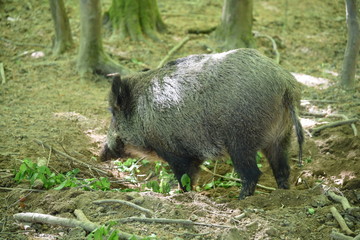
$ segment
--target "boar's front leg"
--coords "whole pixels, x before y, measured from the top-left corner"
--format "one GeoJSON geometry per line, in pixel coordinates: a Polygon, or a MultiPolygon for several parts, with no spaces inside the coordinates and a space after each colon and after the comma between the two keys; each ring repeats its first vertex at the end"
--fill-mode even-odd
{"type": "Polygon", "coordinates": [[[157,151],[157,154],[161,157],[167,162],[168,162],[175,176],[179,183],[181,189],[185,192],[187,191],[185,186],[181,183],[181,179],[184,174],[186,174],[190,177],[191,183],[191,184],[192,191],[196,183],[197,178],[197,174],[199,171],[199,167],[202,163],[198,158],[189,156],[179,156],[172,153],[166,152],[157,151]]]}

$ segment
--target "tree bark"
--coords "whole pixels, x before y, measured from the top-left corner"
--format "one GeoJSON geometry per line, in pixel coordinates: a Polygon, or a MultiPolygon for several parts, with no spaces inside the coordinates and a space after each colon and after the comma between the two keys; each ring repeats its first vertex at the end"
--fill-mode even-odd
{"type": "Polygon", "coordinates": [[[157,0],[112,0],[112,4],[110,8],[108,13],[113,33],[113,38],[121,37],[119,39],[124,39],[128,37],[132,40],[136,41],[140,41],[144,40],[144,36],[148,37],[154,40],[159,40],[157,33],[163,31],[167,28],[161,18],[158,8],[157,4],[157,0]]]}
{"type": "Polygon", "coordinates": [[[357,0],[346,0],[346,15],[348,31],[348,38],[346,47],[340,80],[340,85],[345,89],[353,89],[355,84],[355,77],[357,58],[360,47],[360,34],[359,21],[357,15],[358,8],[357,4],[357,0]]]}
{"type": "Polygon", "coordinates": [[[80,19],[81,23],[80,42],[80,46],[77,63],[77,68],[80,75],[84,75],[85,73],[94,72],[101,74],[119,73],[122,75],[129,73],[127,69],[117,63],[113,60],[105,53],[103,49],[101,27],[102,27],[101,10],[100,0],[80,0],[80,19]]]}
{"type": "Polygon", "coordinates": [[[215,32],[215,39],[220,43],[220,48],[225,50],[237,48],[251,48],[255,46],[254,39],[252,33],[253,9],[253,0],[225,0],[224,3],[222,15],[221,22],[219,26],[215,32]]]}
{"type": "Polygon", "coordinates": [[[55,32],[55,37],[53,45],[53,49],[52,51],[55,56],[59,55],[66,51],[67,49],[71,47],[73,43],[69,21],[67,16],[66,13],[63,0],[49,0],[51,12],[54,24],[55,32]]]}

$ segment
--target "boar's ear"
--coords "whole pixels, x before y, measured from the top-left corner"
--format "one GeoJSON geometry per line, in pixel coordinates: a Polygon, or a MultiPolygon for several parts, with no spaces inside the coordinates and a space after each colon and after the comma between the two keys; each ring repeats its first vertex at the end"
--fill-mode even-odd
{"type": "Polygon", "coordinates": [[[124,80],[121,80],[119,75],[118,75],[113,78],[113,79],[111,91],[112,93],[112,102],[114,106],[115,107],[124,112],[127,117],[131,112],[132,110],[132,96],[130,88],[128,81],[124,80]]]}

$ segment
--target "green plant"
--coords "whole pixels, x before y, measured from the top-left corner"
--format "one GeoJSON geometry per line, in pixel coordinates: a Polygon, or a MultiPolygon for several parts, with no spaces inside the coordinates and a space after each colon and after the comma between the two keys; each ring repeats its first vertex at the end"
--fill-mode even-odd
{"type": "Polygon", "coordinates": [[[309,215],[314,215],[315,213],[315,209],[313,208],[308,208],[307,211],[309,215]]]}
{"type": "MultiPolygon", "coordinates": [[[[229,180],[221,178],[218,179],[213,181],[212,181],[208,183],[203,186],[205,190],[208,190],[217,187],[221,187],[228,188],[234,186],[240,187],[241,185],[242,184],[238,182],[233,180],[229,180]]],[[[233,173],[228,173],[224,176],[227,177],[233,177],[233,173]]]]}
{"type": "Polygon", "coordinates": [[[311,163],[312,162],[312,158],[310,157],[306,158],[304,160],[305,163],[311,163]]]}
{"type": "Polygon", "coordinates": [[[87,240],[101,240],[105,239],[110,240],[118,240],[119,238],[119,232],[118,230],[114,230],[110,229],[117,223],[113,221],[106,225],[103,225],[93,231],[87,236],[87,240]]]}
{"type": "Polygon", "coordinates": [[[171,190],[171,182],[174,181],[174,174],[168,172],[166,168],[168,165],[161,162],[156,162],[155,165],[155,174],[157,174],[159,175],[159,179],[157,182],[156,180],[148,182],[145,185],[146,187],[151,189],[152,191],[165,194],[169,193],[171,190]]]}
{"type": "Polygon", "coordinates": [[[182,186],[184,186],[186,190],[187,191],[191,191],[191,180],[188,174],[184,174],[183,176],[182,174],[181,181],[182,186]]]}
{"type": "Polygon", "coordinates": [[[120,161],[116,161],[114,162],[120,172],[124,172],[129,173],[129,174],[125,176],[125,179],[133,183],[134,183],[138,182],[137,175],[140,171],[139,168],[149,163],[149,161],[145,159],[141,160],[137,159],[129,158],[124,162],[120,161]]]}
{"type": "Polygon", "coordinates": [[[75,177],[79,173],[79,169],[74,169],[64,174],[56,174],[50,170],[47,166],[39,166],[35,163],[25,158],[20,166],[18,171],[15,171],[15,181],[20,182],[25,181],[29,181],[31,186],[33,186],[36,180],[42,181],[44,189],[48,189],[52,188],[56,190],[60,190],[66,187],[80,187],[86,190],[101,190],[105,191],[110,189],[110,183],[108,178],[100,177],[100,179],[93,178],[91,179],[79,179],[75,177]]]}
{"type": "MultiPolygon", "coordinates": [[[[20,182],[24,180],[28,180],[29,181],[31,186],[33,186],[36,180],[40,180],[43,184],[44,188],[49,189],[56,185],[61,183],[66,180],[66,176],[62,174],[57,175],[50,170],[47,166],[38,166],[35,162],[34,164],[31,160],[25,159],[24,159],[22,164],[20,166],[18,171],[16,171],[15,176],[15,181],[20,182]]],[[[73,172],[67,174],[69,175],[73,175],[72,174],[79,171],[74,169],[73,172]]]]}
{"type": "Polygon", "coordinates": [[[261,152],[257,152],[256,159],[256,161],[258,168],[262,168],[262,166],[261,162],[262,162],[264,157],[262,153],[261,152]]]}

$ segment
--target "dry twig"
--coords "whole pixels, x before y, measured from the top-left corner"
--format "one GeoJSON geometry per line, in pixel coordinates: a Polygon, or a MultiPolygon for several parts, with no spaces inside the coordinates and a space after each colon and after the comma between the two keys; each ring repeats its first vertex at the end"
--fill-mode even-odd
{"type": "Polygon", "coordinates": [[[34,139],[34,143],[35,142],[40,145],[41,145],[46,148],[53,151],[54,152],[63,156],[73,161],[83,165],[87,167],[105,175],[110,175],[107,172],[98,168],[88,164],[73,157],[69,156],[69,155],[58,150],[57,149],[50,146],[37,139],[34,139]]]}
{"type": "Polygon", "coordinates": [[[150,217],[154,216],[154,212],[150,210],[137,205],[131,202],[121,200],[113,199],[103,199],[99,200],[93,201],[94,204],[113,203],[119,203],[134,208],[143,212],[147,215],[146,216],[150,217]]]}
{"type": "MultiPolygon", "coordinates": [[[[96,229],[100,227],[100,225],[93,223],[89,221],[80,221],[75,219],[71,219],[52,216],[53,215],[34,213],[18,213],[13,215],[13,216],[16,220],[24,222],[41,223],[53,225],[58,225],[66,227],[80,227],[88,232],[91,232],[96,229]]],[[[135,235],[120,231],[119,232],[119,238],[122,239],[130,239],[130,238],[135,235]]]]}

